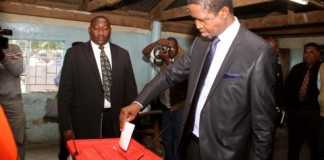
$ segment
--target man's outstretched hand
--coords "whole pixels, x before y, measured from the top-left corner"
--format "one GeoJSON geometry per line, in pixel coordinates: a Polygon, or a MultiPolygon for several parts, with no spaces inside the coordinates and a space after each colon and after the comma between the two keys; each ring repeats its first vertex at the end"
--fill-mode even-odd
{"type": "Polygon", "coordinates": [[[66,130],[66,132],[65,130],[63,134],[65,141],[67,141],[73,139],[75,139],[75,135],[73,131],[74,130],[66,130]]]}
{"type": "Polygon", "coordinates": [[[120,120],[120,129],[123,130],[125,122],[131,121],[135,119],[138,113],[141,109],[141,108],[138,104],[134,103],[131,103],[131,104],[127,106],[122,108],[120,114],[119,118],[120,120]]]}

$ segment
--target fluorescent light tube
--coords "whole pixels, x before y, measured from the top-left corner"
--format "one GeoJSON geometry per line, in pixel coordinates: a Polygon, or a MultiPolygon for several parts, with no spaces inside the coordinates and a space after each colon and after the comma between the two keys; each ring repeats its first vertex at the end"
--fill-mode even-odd
{"type": "Polygon", "coordinates": [[[306,5],[308,4],[309,0],[289,0],[291,1],[299,4],[306,5]]]}

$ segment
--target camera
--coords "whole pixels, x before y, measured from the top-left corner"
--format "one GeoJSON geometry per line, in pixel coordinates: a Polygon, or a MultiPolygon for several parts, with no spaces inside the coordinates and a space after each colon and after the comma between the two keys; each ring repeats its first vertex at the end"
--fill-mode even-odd
{"type": "Polygon", "coordinates": [[[12,30],[6,29],[2,29],[0,26],[0,47],[1,51],[3,49],[7,49],[8,47],[8,38],[2,36],[5,36],[3,35],[10,36],[12,35],[12,30]]]}
{"type": "Polygon", "coordinates": [[[8,29],[2,29],[0,26],[0,61],[3,57],[4,59],[4,54],[3,49],[7,49],[8,47],[8,38],[4,37],[5,36],[11,36],[12,34],[12,30],[8,29]]]}
{"type": "Polygon", "coordinates": [[[154,59],[154,63],[157,65],[162,65],[164,63],[169,64],[173,62],[174,62],[174,58],[176,55],[175,51],[174,53],[174,48],[173,48],[170,46],[158,44],[154,49],[153,53],[154,59]]]}

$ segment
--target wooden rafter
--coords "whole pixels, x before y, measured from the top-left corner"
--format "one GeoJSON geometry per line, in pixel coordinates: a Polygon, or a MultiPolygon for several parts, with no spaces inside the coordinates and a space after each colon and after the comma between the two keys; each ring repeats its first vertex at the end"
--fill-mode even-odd
{"type": "MultiPolygon", "coordinates": [[[[175,8],[164,11],[163,11],[157,16],[154,17],[154,19],[161,20],[168,20],[182,17],[189,16],[189,14],[187,10],[186,11],[186,6],[182,6],[182,7],[175,8]]],[[[267,3],[275,1],[276,0],[234,0],[233,4],[234,6],[234,8],[239,7],[244,7],[252,5],[255,5],[263,3],[267,3]]]]}
{"type": "Polygon", "coordinates": [[[276,0],[234,0],[233,2],[233,6],[236,7],[244,7],[246,6],[259,4],[263,3],[272,2],[276,0]]]}
{"type": "Polygon", "coordinates": [[[324,4],[316,0],[309,0],[309,4],[310,3],[322,9],[324,9],[324,4]]]}
{"type": "Polygon", "coordinates": [[[196,32],[197,31],[194,24],[177,22],[163,22],[162,25],[162,31],[171,32],[183,33],[192,34],[196,32]]]}
{"type": "MultiPolygon", "coordinates": [[[[324,22],[324,11],[310,11],[312,12],[300,13],[295,13],[291,12],[287,15],[265,16],[267,17],[248,19],[244,20],[240,20],[242,24],[246,26],[248,28],[253,30],[257,32],[262,32],[259,30],[268,29],[266,33],[270,33],[271,29],[273,31],[280,32],[280,28],[291,27],[295,27],[309,25],[319,25],[323,28],[324,22]]],[[[189,31],[194,31],[194,23],[185,23],[167,22],[167,21],[162,23],[163,28],[161,28],[165,31],[170,31],[184,33],[192,33],[189,31]]],[[[314,33],[319,32],[323,29],[319,29],[318,30],[314,30],[314,33]]],[[[300,30],[291,31],[295,33],[294,34],[302,30],[300,30]]],[[[311,30],[310,27],[308,29],[302,28],[306,31],[307,30],[311,30]]]]}
{"type": "Polygon", "coordinates": [[[80,5],[80,10],[86,10],[89,2],[91,1],[89,0],[82,0],[82,3],[80,5]]]}
{"type": "Polygon", "coordinates": [[[163,10],[164,10],[174,2],[176,0],[162,0],[150,11],[150,15],[151,14],[153,18],[156,17],[158,17],[163,10]]]}
{"type": "Polygon", "coordinates": [[[159,18],[158,16],[158,20],[162,21],[165,20],[178,18],[188,16],[189,14],[187,10],[187,7],[185,6],[180,7],[171,9],[168,10],[163,12],[160,16],[159,18]]]}
{"type": "MultiPolygon", "coordinates": [[[[100,14],[108,17],[113,25],[118,25],[122,26],[135,27],[145,29],[150,29],[152,22],[147,13],[140,13],[137,11],[129,11],[125,12],[119,11],[108,11],[94,14],[89,12],[71,9],[63,9],[52,7],[45,7],[42,5],[33,5],[29,3],[24,3],[8,1],[0,1],[0,12],[35,16],[53,18],[77,21],[89,22],[90,19],[95,15],[100,14]]],[[[265,34],[279,34],[281,31],[286,32],[292,35],[299,32],[312,33],[322,33],[322,29],[319,27],[313,30],[310,28],[299,28],[302,27],[311,25],[323,27],[324,23],[324,10],[316,10],[318,11],[302,12],[295,13],[290,10],[287,15],[271,15],[260,18],[257,18],[241,20],[241,23],[251,30],[265,34]],[[292,29],[289,33],[288,28],[298,27],[299,29],[292,29]]],[[[162,21],[162,30],[166,31],[182,33],[188,33],[190,34],[196,31],[193,21],[176,21],[170,22],[166,21],[162,21]]],[[[165,15],[160,18],[167,19],[170,17],[180,17],[185,15],[181,15],[172,9],[165,11],[165,15]]],[[[181,9],[185,12],[185,7],[181,9]]]]}
{"type": "Polygon", "coordinates": [[[21,2],[31,4],[44,6],[60,8],[65,9],[78,9],[80,8],[79,5],[74,4],[70,4],[58,1],[46,0],[4,0],[4,1],[21,2]]]}
{"type": "Polygon", "coordinates": [[[87,7],[87,11],[93,11],[106,6],[112,6],[122,1],[120,0],[93,0],[89,2],[88,1],[87,7]]]}
{"type": "Polygon", "coordinates": [[[261,35],[266,36],[278,36],[282,37],[291,36],[308,35],[318,35],[316,36],[324,35],[324,27],[322,26],[308,26],[304,27],[291,27],[275,29],[259,31],[258,30],[254,31],[261,35]]]}
{"type": "Polygon", "coordinates": [[[256,18],[244,20],[240,21],[248,28],[253,29],[272,28],[281,27],[292,26],[310,24],[317,24],[324,23],[324,11],[320,10],[316,11],[314,11],[299,13],[289,13],[288,15],[270,16],[260,18],[256,18]]]}
{"type": "Polygon", "coordinates": [[[92,13],[84,11],[76,10],[70,10],[50,7],[46,7],[42,6],[16,2],[4,1],[0,1],[0,12],[1,12],[26,15],[43,17],[52,18],[62,19],[76,21],[89,22],[91,18],[97,15],[103,15],[107,17],[110,21],[112,25],[116,25],[132,27],[140,28],[145,29],[149,29],[152,22],[148,19],[140,17],[134,17],[136,16],[130,17],[130,16],[111,13],[107,12],[101,13],[92,13]]]}

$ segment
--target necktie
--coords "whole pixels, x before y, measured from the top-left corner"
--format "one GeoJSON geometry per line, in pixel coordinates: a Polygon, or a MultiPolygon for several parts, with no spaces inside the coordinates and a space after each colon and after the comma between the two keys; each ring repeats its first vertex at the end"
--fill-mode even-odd
{"type": "Polygon", "coordinates": [[[104,46],[100,45],[99,48],[101,50],[100,55],[101,68],[102,74],[102,82],[104,93],[104,97],[108,100],[106,101],[110,101],[110,96],[111,92],[110,92],[112,81],[112,71],[111,67],[110,62],[104,50],[104,46]]]}
{"type": "Polygon", "coordinates": [[[302,102],[304,99],[304,98],[306,95],[308,87],[310,75],[310,68],[312,67],[308,67],[308,68],[305,75],[301,86],[299,90],[299,98],[302,102]]]}
{"type": "Polygon", "coordinates": [[[201,72],[197,87],[195,95],[195,100],[193,104],[195,104],[195,106],[197,102],[201,91],[205,80],[208,72],[216,50],[217,45],[220,40],[217,38],[215,38],[212,43],[211,48],[207,56],[203,67],[201,72]]]}
{"type": "Polygon", "coordinates": [[[196,109],[198,100],[204,83],[208,72],[209,68],[214,56],[218,42],[221,41],[217,38],[215,38],[212,43],[210,50],[207,56],[204,64],[199,78],[197,87],[192,104],[192,106],[190,110],[188,121],[186,126],[187,130],[186,128],[187,131],[192,131],[194,125],[196,109]]]}

